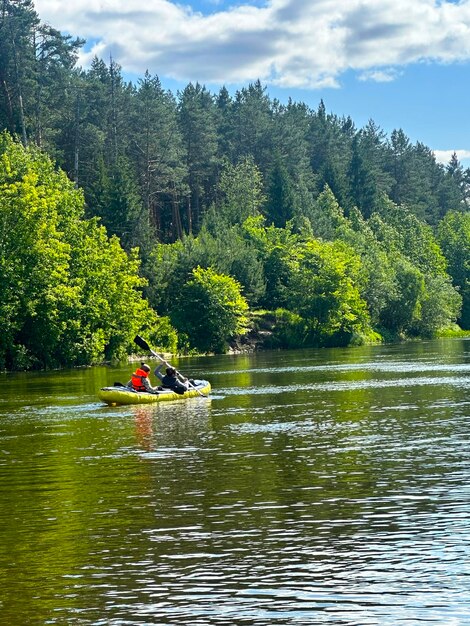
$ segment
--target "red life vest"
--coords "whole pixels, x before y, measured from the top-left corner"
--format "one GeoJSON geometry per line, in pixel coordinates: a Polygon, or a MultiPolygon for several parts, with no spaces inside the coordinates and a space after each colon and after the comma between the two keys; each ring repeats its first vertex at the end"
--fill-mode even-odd
{"type": "Polygon", "coordinates": [[[143,379],[149,377],[149,373],[142,369],[138,368],[135,373],[133,373],[131,378],[132,386],[135,391],[146,391],[146,388],[143,383],[143,379]]]}

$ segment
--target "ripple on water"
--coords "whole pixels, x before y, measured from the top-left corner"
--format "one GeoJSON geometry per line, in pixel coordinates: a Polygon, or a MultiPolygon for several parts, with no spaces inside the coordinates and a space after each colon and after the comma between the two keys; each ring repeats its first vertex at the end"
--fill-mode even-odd
{"type": "Polygon", "coordinates": [[[0,515],[0,579],[5,623],[37,623],[77,625],[174,625],[229,626],[308,625],[389,626],[469,624],[470,528],[468,509],[470,481],[468,367],[427,358],[394,360],[377,348],[377,359],[345,363],[338,359],[322,363],[318,352],[292,367],[280,367],[274,355],[263,355],[263,365],[219,372],[222,383],[209,402],[135,408],[108,408],[89,401],[66,407],[39,406],[17,408],[0,423],[1,508],[0,515]]]}

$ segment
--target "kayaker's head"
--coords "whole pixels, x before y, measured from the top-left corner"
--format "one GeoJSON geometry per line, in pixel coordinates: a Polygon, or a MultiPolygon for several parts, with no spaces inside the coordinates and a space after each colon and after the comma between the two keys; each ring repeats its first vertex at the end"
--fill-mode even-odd
{"type": "Polygon", "coordinates": [[[169,366],[166,370],[166,374],[171,377],[174,377],[176,374],[176,370],[174,368],[170,367],[169,366]]]}
{"type": "Polygon", "coordinates": [[[144,363],[141,363],[141,369],[146,372],[149,373],[151,369],[149,365],[144,363]]]}

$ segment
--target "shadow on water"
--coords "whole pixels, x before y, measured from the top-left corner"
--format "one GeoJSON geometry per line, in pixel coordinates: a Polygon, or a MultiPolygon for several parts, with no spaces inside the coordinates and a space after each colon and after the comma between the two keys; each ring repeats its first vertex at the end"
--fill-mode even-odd
{"type": "Polygon", "coordinates": [[[214,390],[210,397],[146,406],[106,407],[96,400],[96,389],[129,376],[129,366],[0,377],[0,624],[154,625],[331,624],[357,625],[470,624],[468,597],[470,529],[468,513],[470,467],[468,447],[469,425],[469,341],[447,340],[419,344],[182,359],[176,367],[198,378],[210,378],[214,390]]]}

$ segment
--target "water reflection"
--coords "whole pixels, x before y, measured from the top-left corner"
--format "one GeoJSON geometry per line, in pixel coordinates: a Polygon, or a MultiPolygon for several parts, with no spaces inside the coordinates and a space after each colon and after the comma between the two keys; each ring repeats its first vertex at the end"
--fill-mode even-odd
{"type": "Polygon", "coordinates": [[[136,407],[104,407],[93,397],[98,382],[124,378],[119,370],[84,371],[68,376],[68,392],[49,374],[22,401],[9,388],[0,400],[0,622],[6,624],[149,625],[336,624],[355,625],[470,624],[468,596],[470,529],[468,513],[470,467],[468,447],[469,425],[468,341],[450,341],[407,346],[265,354],[195,359],[185,365],[210,377],[215,392],[210,398],[136,407]]]}
{"type": "Polygon", "coordinates": [[[136,434],[137,440],[140,446],[145,450],[152,450],[154,446],[153,412],[147,409],[149,407],[140,407],[133,407],[134,419],[135,417],[136,434]]]}
{"type": "Polygon", "coordinates": [[[134,416],[136,428],[137,442],[142,449],[147,451],[159,450],[161,455],[170,445],[172,450],[176,450],[174,444],[179,442],[184,447],[183,443],[196,437],[200,433],[209,429],[210,411],[212,398],[199,398],[199,397],[173,403],[164,402],[153,405],[130,406],[126,409],[134,416]]]}

